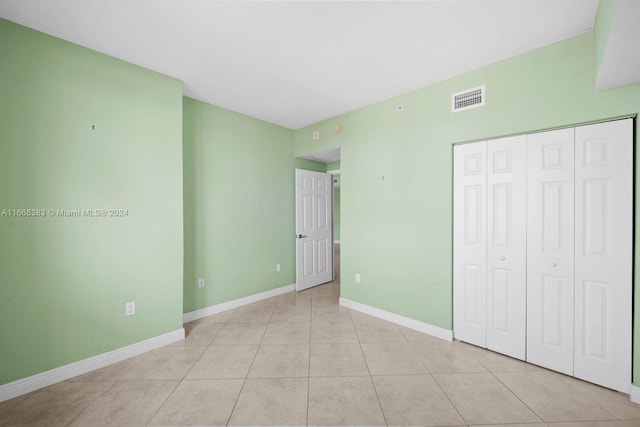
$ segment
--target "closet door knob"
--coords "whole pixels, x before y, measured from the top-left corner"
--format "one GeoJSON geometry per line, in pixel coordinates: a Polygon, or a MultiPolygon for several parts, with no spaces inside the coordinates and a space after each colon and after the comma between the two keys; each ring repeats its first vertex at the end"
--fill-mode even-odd
{"type": "Polygon", "coordinates": [[[506,258],[503,256],[502,256],[498,259],[501,261],[505,261],[506,258]]]}
{"type": "Polygon", "coordinates": [[[551,262],[551,267],[554,268],[558,265],[554,262],[552,264],[551,262]]]}

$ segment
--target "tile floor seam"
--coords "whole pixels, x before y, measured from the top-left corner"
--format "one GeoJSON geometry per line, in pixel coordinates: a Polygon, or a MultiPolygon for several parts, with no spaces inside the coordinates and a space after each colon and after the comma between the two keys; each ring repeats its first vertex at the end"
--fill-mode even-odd
{"type": "Polygon", "coordinates": [[[254,363],[260,350],[265,335],[268,328],[268,322],[265,328],[260,341],[257,345],[257,348],[255,353],[245,375],[242,386],[236,398],[233,406],[229,414],[229,416],[225,424],[227,427],[230,422],[236,408],[241,395],[246,385],[249,378],[249,374],[254,363]]]}
{"type": "MultiPolygon", "coordinates": [[[[230,412],[226,422],[225,425],[228,426],[231,419],[236,408],[238,402],[246,384],[248,377],[250,371],[256,358],[260,348],[260,345],[258,345],[256,351],[254,355],[251,363],[247,371],[243,380],[243,383],[238,394],[236,398],[233,406],[230,412]]],[[[265,330],[266,332],[266,327],[265,330]]]]}
{"type": "MultiPolygon", "coordinates": [[[[193,369],[195,366],[203,357],[210,345],[206,345],[208,346],[204,346],[203,345],[204,349],[202,352],[198,357],[192,364],[188,370],[186,372],[182,378],[181,381],[185,379],[186,379],[189,374],[193,369]]],[[[223,328],[220,328],[220,330],[216,332],[216,337],[222,329],[223,328]]],[[[215,337],[211,340],[211,344],[215,339],[215,337]]]]}
{"type": "MultiPolygon", "coordinates": [[[[358,337],[360,349],[368,372],[369,373],[368,378],[371,383],[377,398],[378,404],[384,420],[386,426],[389,426],[384,410],[381,403],[379,395],[374,383],[370,368],[369,367],[369,363],[367,360],[365,352],[363,346],[362,348],[362,343],[358,337]]],[[[354,327],[355,329],[355,324],[354,327]]],[[[357,335],[357,330],[356,333],[357,335]]]]}
{"type": "Polygon", "coordinates": [[[163,406],[167,403],[170,398],[181,384],[182,384],[183,380],[180,380],[174,387],[164,400],[151,415],[148,419],[145,424],[145,426],[149,426],[149,425],[153,419],[163,406]]]}
{"type": "Polygon", "coordinates": [[[371,383],[378,402],[384,421],[387,427],[389,424],[387,420],[387,417],[382,406],[378,391],[373,380],[373,378],[370,374],[369,379],[371,383]]]}
{"type": "Polygon", "coordinates": [[[433,374],[429,374],[434,381],[437,386],[452,406],[462,421],[463,420],[465,423],[465,425],[469,425],[469,424],[466,419],[462,416],[462,414],[454,403],[451,398],[446,392],[442,386],[434,376],[433,374]]]}
{"type": "MultiPolygon", "coordinates": [[[[416,356],[423,366],[427,372],[428,374],[432,374],[429,368],[422,358],[418,353],[413,344],[414,343],[410,341],[407,341],[409,345],[409,346],[413,351],[414,355],[416,356]]],[[[406,336],[405,335],[405,338],[409,339],[406,336]]],[[[402,329],[401,332],[402,334],[402,329]]]]}
{"type": "MultiPolygon", "coordinates": [[[[108,390],[112,387],[113,387],[116,382],[117,381],[112,381],[110,385],[107,387],[81,411],[76,414],[65,426],[69,426],[83,413],[98,399],[108,390]]],[[[70,381],[64,381],[67,382],[72,382],[70,381]]],[[[108,381],[103,381],[106,382],[108,381]]]]}
{"type": "MultiPolygon", "coordinates": [[[[583,392],[578,388],[572,385],[570,381],[565,381],[561,376],[560,380],[566,384],[579,394],[590,401],[595,402],[600,408],[606,412],[611,412],[601,405],[597,401],[593,399],[583,392]]],[[[617,417],[616,414],[611,414],[616,418],[612,421],[619,421],[623,422],[625,421],[629,421],[622,418],[617,417]]],[[[583,381],[577,377],[567,376],[567,378],[576,379],[574,380],[583,381]]],[[[605,421],[610,421],[609,419],[605,421]]]]}
{"type": "Polygon", "coordinates": [[[246,384],[247,380],[246,376],[241,386],[232,408],[226,421],[224,425],[228,426],[235,410],[238,402],[246,384]]]}
{"type": "MultiPolygon", "coordinates": [[[[487,371],[503,386],[513,395],[524,405],[537,417],[543,422],[548,423],[548,421],[546,420],[525,402],[510,388],[500,380],[500,379],[494,372],[490,371],[487,371]]],[[[485,365],[480,364],[483,366],[485,365]]],[[[478,363],[480,363],[479,360],[478,363]]]]}
{"type": "MultiPolygon", "coordinates": [[[[311,377],[310,373],[311,363],[311,323],[310,325],[308,349],[309,347],[309,356],[307,374],[307,398],[306,421],[306,426],[310,425],[309,424],[310,394],[310,387],[311,377]]],[[[313,305],[311,308],[311,320],[313,317],[313,305]]]]}

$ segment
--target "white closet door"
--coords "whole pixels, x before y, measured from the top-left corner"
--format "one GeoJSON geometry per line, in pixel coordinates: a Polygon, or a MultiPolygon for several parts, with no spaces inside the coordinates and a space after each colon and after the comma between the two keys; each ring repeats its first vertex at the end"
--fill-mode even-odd
{"type": "Polygon", "coordinates": [[[462,145],[454,146],[454,269],[453,273],[454,287],[454,338],[486,348],[486,141],[462,145]]]}
{"type": "Polygon", "coordinates": [[[632,348],[632,226],[633,174],[632,119],[591,125],[576,128],[575,204],[576,208],[575,273],[575,349],[574,370],[575,376],[600,385],[628,393],[630,389],[632,348]]]}
{"type": "Polygon", "coordinates": [[[533,134],[527,136],[528,165],[527,220],[527,354],[526,358],[528,362],[573,376],[574,278],[574,128],[533,134]]]}
{"type": "Polygon", "coordinates": [[[525,359],[526,322],[526,139],[525,135],[488,141],[487,146],[487,309],[487,348],[516,358],[525,359]]]}

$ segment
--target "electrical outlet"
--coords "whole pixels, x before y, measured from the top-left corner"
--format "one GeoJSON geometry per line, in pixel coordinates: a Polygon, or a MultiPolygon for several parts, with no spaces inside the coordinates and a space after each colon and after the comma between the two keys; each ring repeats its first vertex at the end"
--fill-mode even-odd
{"type": "Polygon", "coordinates": [[[136,311],[135,304],[135,302],[133,301],[131,302],[127,302],[125,305],[125,315],[127,316],[134,315],[136,311]]]}
{"type": "Polygon", "coordinates": [[[200,277],[202,278],[198,278],[197,282],[198,286],[198,288],[202,288],[206,285],[205,284],[204,278],[200,277]]]}
{"type": "Polygon", "coordinates": [[[356,273],[355,276],[355,283],[361,283],[361,275],[358,273],[356,273]]]}
{"type": "Polygon", "coordinates": [[[281,264],[278,263],[276,266],[276,272],[280,272],[281,270],[281,264]]]}
{"type": "Polygon", "coordinates": [[[320,140],[320,131],[318,130],[314,130],[312,134],[312,139],[313,141],[317,141],[320,140]]]}

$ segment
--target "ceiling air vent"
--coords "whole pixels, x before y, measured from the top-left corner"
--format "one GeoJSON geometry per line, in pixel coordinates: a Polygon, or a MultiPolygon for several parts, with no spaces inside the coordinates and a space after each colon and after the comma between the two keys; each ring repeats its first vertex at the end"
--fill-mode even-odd
{"type": "Polygon", "coordinates": [[[485,104],[485,86],[478,87],[467,90],[453,94],[451,102],[452,108],[452,112],[456,112],[486,105],[485,104]]]}

